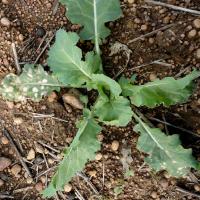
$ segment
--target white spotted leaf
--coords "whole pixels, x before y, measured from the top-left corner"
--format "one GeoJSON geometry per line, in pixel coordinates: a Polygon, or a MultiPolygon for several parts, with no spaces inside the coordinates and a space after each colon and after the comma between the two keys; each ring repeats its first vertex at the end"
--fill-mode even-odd
{"type": "Polygon", "coordinates": [[[34,65],[25,65],[23,69],[23,70],[22,74],[18,76],[14,74],[8,74],[2,81],[0,87],[0,92],[1,94],[6,100],[18,102],[23,100],[30,99],[34,101],[40,101],[43,97],[43,96],[47,95],[53,91],[55,90],[58,91],[60,90],[59,83],[57,79],[52,75],[49,74],[45,71],[44,71],[43,67],[39,65],[35,67],[34,65]]]}
{"type": "Polygon", "coordinates": [[[191,167],[197,169],[198,163],[192,155],[192,149],[185,149],[181,146],[181,142],[178,135],[172,135],[166,136],[161,130],[157,128],[152,128],[148,126],[148,125],[138,118],[137,117],[138,124],[134,127],[134,131],[141,133],[137,144],[137,148],[141,151],[146,153],[149,155],[145,159],[145,161],[150,167],[156,171],[165,170],[172,176],[177,177],[186,176],[190,170],[191,167]]]}

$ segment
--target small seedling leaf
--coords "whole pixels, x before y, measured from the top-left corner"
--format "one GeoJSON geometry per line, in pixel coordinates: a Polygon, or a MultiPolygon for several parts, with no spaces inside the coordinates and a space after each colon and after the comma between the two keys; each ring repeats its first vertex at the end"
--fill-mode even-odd
{"type": "Polygon", "coordinates": [[[23,100],[30,99],[34,101],[40,101],[43,97],[43,96],[47,95],[53,91],[55,90],[58,91],[60,90],[60,84],[56,78],[52,75],[48,74],[40,65],[36,67],[33,65],[25,65],[23,69],[23,70],[22,74],[18,76],[14,74],[9,74],[5,77],[1,83],[0,90],[0,92],[5,99],[10,101],[14,101],[18,102],[23,100]]]}
{"type": "Polygon", "coordinates": [[[125,126],[131,121],[132,115],[133,113],[130,106],[128,99],[121,96],[118,97],[109,99],[100,97],[94,107],[94,112],[97,117],[98,115],[98,119],[102,122],[108,125],[125,126]]]}

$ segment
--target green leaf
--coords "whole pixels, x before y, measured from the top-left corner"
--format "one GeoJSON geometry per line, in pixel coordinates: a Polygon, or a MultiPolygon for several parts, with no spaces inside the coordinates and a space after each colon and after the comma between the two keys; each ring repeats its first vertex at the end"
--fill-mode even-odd
{"type": "Polygon", "coordinates": [[[125,98],[121,96],[118,96],[120,97],[109,99],[100,97],[96,103],[94,107],[94,113],[97,117],[98,115],[98,120],[108,125],[122,126],[126,126],[131,120],[133,112],[132,111],[130,106],[130,102],[125,98]]]}
{"type": "Polygon", "coordinates": [[[189,172],[190,168],[197,168],[197,162],[192,155],[192,150],[190,149],[185,149],[181,146],[181,142],[178,135],[174,135],[168,136],[163,133],[160,129],[156,128],[152,128],[145,124],[142,120],[135,116],[136,120],[140,122],[134,127],[134,131],[138,132],[142,133],[141,134],[138,141],[137,147],[139,150],[148,154],[148,157],[145,158],[145,162],[150,165],[150,167],[154,169],[156,171],[162,170],[166,170],[168,171],[170,175],[177,177],[185,176],[189,172]]]}
{"type": "MultiPolygon", "coordinates": [[[[84,169],[86,163],[90,160],[96,159],[95,158],[95,152],[96,152],[101,149],[100,148],[100,144],[98,140],[97,139],[97,134],[101,131],[101,127],[96,123],[92,117],[93,116],[88,116],[78,123],[78,127],[79,129],[72,143],[69,148],[66,149],[64,153],[64,158],[60,164],[55,175],[54,176],[50,184],[47,189],[42,193],[46,197],[50,197],[56,194],[56,191],[61,190],[63,190],[65,184],[69,182],[73,176],[75,176],[77,172],[78,172],[84,169]]],[[[89,110],[85,110],[84,113],[88,113],[90,114],[89,110]]]]}
{"type": "Polygon", "coordinates": [[[59,91],[61,86],[57,79],[54,76],[50,75],[45,71],[44,70],[42,66],[33,67],[35,66],[33,65],[25,65],[22,74],[18,76],[14,74],[8,74],[3,80],[0,87],[0,92],[4,98],[10,101],[16,101],[16,102],[25,100],[26,99],[32,99],[33,101],[37,101],[41,100],[43,96],[47,95],[53,91],[55,90],[59,91]]]}
{"type": "Polygon", "coordinates": [[[104,25],[106,22],[113,21],[119,18],[121,14],[121,12],[119,0],[66,0],[60,0],[60,2],[66,5],[68,11],[67,12],[67,17],[70,19],[72,23],[76,24],[80,24],[84,27],[80,33],[81,38],[85,40],[95,40],[95,42],[105,38],[110,34],[110,30],[104,25]]]}
{"type": "Polygon", "coordinates": [[[83,57],[81,49],[76,46],[76,45],[79,40],[79,36],[75,33],[69,32],[65,32],[65,31],[61,29],[61,30],[57,31],[55,44],[52,46],[49,52],[48,64],[56,77],[60,80],[59,81],[65,84],[76,87],[80,87],[92,79],[91,74],[99,70],[98,66],[100,62],[98,57],[93,53],[91,52],[86,55],[86,61],[83,61],[83,57]]]}
{"type": "Polygon", "coordinates": [[[133,104],[139,107],[140,106],[145,106],[150,107],[152,108],[162,104],[165,106],[168,106],[173,105],[177,103],[182,103],[186,102],[191,95],[195,87],[193,80],[199,77],[200,76],[200,72],[198,71],[193,71],[192,73],[188,75],[183,78],[176,80],[174,78],[170,77],[165,78],[161,80],[156,80],[140,86],[133,85],[127,80],[123,78],[119,82],[122,88],[124,97],[125,96],[129,96],[133,104]]]}
{"type": "Polygon", "coordinates": [[[107,96],[110,97],[118,97],[122,91],[120,85],[114,80],[107,76],[103,74],[93,74],[92,77],[92,81],[88,83],[87,87],[90,89],[94,89],[98,90],[98,91],[102,97],[107,98],[107,96]]]}

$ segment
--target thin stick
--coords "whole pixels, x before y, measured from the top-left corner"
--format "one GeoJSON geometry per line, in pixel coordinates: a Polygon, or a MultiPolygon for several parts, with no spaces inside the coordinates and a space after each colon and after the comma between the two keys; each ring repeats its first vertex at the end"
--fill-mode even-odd
{"type": "Polygon", "coordinates": [[[186,132],[193,135],[194,136],[200,138],[200,135],[197,134],[191,131],[181,127],[176,126],[168,122],[163,121],[159,119],[153,117],[149,117],[150,120],[152,120],[156,121],[160,123],[162,123],[172,127],[180,130],[184,132],[186,132]]]}
{"type": "Polygon", "coordinates": [[[58,167],[56,166],[54,166],[40,173],[36,176],[36,180],[37,179],[43,175],[55,169],[56,168],[58,167]]]}
{"type": "Polygon", "coordinates": [[[184,189],[179,187],[177,187],[176,190],[185,194],[188,195],[195,197],[200,198],[200,195],[197,194],[184,189]]]}
{"type": "Polygon", "coordinates": [[[28,191],[29,190],[33,189],[33,186],[28,186],[28,187],[17,189],[13,191],[13,194],[15,194],[28,191]]]}
{"type": "Polygon", "coordinates": [[[85,200],[85,199],[82,195],[78,190],[77,188],[74,188],[75,192],[76,195],[79,200],[85,200]]]}
{"type": "Polygon", "coordinates": [[[99,193],[92,183],[90,181],[88,177],[82,173],[78,172],[77,175],[84,179],[84,180],[91,188],[96,195],[100,194],[99,193]]]}
{"type": "Polygon", "coordinates": [[[38,143],[51,150],[57,153],[60,153],[60,151],[55,149],[52,147],[46,144],[40,140],[39,142],[38,140],[38,143]]]}
{"type": "Polygon", "coordinates": [[[53,40],[54,36],[54,33],[53,35],[46,44],[36,59],[34,63],[35,64],[36,64],[46,49],[49,45],[52,40],[53,40]]]}
{"type": "Polygon", "coordinates": [[[200,15],[200,11],[196,10],[194,10],[190,9],[177,6],[165,3],[152,0],[145,0],[146,3],[154,4],[160,6],[162,6],[172,9],[179,11],[181,11],[193,14],[194,15],[200,15]]]}
{"type": "Polygon", "coordinates": [[[14,199],[14,196],[4,194],[0,194],[0,199],[5,199],[3,200],[8,199],[14,199]]]}
{"type": "Polygon", "coordinates": [[[21,69],[20,65],[19,64],[17,53],[15,43],[12,43],[11,45],[14,57],[14,59],[17,71],[17,74],[20,74],[22,70],[21,69]]]}
{"type": "Polygon", "coordinates": [[[14,148],[17,155],[22,165],[29,176],[32,177],[32,175],[27,165],[24,161],[22,156],[15,144],[9,132],[5,127],[4,130],[4,135],[7,137],[14,148]]]}
{"type": "Polygon", "coordinates": [[[160,31],[163,31],[172,27],[176,25],[174,24],[170,24],[168,25],[167,25],[158,29],[154,30],[153,31],[146,34],[140,36],[134,39],[129,41],[127,44],[129,44],[137,41],[142,39],[146,37],[149,37],[155,34],[160,31]]]}

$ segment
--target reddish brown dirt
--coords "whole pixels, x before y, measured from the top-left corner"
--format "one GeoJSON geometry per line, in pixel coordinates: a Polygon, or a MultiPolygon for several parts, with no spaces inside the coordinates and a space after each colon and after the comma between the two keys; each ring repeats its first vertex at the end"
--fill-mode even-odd
{"type": "MultiPolygon", "coordinates": [[[[116,22],[107,24],[112,30],[112,34],[105,42],[102,48],[105,70],[109,76],[114,77],[121,71],[125,76],[129,77],[136,73],[138,83],[144,83],[157,77],[162,78],[168,76],[172,76],[177,78],[189,73],[193,68],[200,69],[200,65],[196,55],[199,48],[200,29],[196,28],[192,22],[200,17],[153,5],[143,3],[143,1],[136,0],[129,4],[127,0],[121,1],[124,16],[116,22]],[[122,52],[118,55],[108,56],[110,52],[110,46],[117,41],[124,44],[132,51],[128,65],[125,67],[127,56],[122,52]],[[172,27],[131,43],[131,40],[170,24],[174,24],[172,27]],[[191,30],[196,30],[196,35],[192,37],[188,35],[191,30]],[[163,63],[159,64],[152,63],[158,60],[163,63]]],[[[51,171],[37,178],[37,176],[56,165],[61,157],[61,153],[65,146],[69,145],[76,132],[75,123],[82,113],[71,107],[65,108],[60,100],[61,94],[57,94],[58,100],[51,102],[47,98],[39,103],[28,102],[24,103],[10,103],[0,99],[0,157],[5,157],[11,160],[11,165],[0,173],[0,179],[4,182],[0,189],[0,198],[2,194],[13,196],[15,200],[31,200],[42,199],[39,191],[45,187],[54,172],[51,171]],[[3,136],[5,128],[9,131],[27,164],[33,176],[32,181],[23,167],[17,175],[12,172],[13,166],[21,164],[10,142],[6,143],[3,136]],[[42,141],[55,149],[43,148],[43,154],[37,152],[33,161],[26,161],[26,157],[32,148],[36,152],[35,142],[42,141]],[[46,114],[38,119],[34,113],[46,114]],[[52,113],[56,119],[51,117],[52,113]],[[66,120],[63,122],[59,119],[66,120]]],[[[72,182],[72,190],[68,193],[59,193],[55,199],[67,199],[67,196],[75,200],[74,194],[77,189],[85,199],[128,200],[147,200],[151,199],[164,200],[176,200],[199,199],[189,193],[177,192],[177,186],[182,188],[193,194],[200,195],[199,172],[193,171],[184,179],[169,178],[166,172],[154,173],[144,163],[144,155],[136,149],[138,135],[133,132],[134,121],[127,128],[104,127],[102,146],[100,158],[87,164],[84,172],[99,193],[97,195],[82,178],[76,176],[72,182]],[[123,149],[131,149],[131,161],[130,168],[135,174],[131,177],[125,178],[121,160],[123,156],[123,149]],[[116,152],[111,149],[111,145],[114,140],[119,141],[119,148],[116,152]],[[124,188],[120,194],[116,195],[116,187],[124,188]]],[[[11,23],[10,27],[0,26],[0,78],[11,72],[15,72],[15,66],[11,49],[11,42],[16,43],[20,63],[33,63],[56,30],[63,26],[66,30],[77,30],[78,26],[72,25],[64,16],[65,10],[60,4],[57,13],[53,14],[54,7],[53,0],[44,1],[36,0],[8,0],[8,4],[4,4],[2,0],[0,4],[0,18],[5,17],[9,19],[11,23]],[[43,35],[39,27],[43,27],[47,35],[44,43],[40,46],[43,35]]],[[[179,133],[185,147],[192,147],[196,158],[200,160],[199,138],[188,132],[167,126],[152,119],[152,117],[168,122],[180,128],[184,128],[196,134],[200,134],[200,103],[199,80],[198,88],[187,104],[174,106],[166,109],[161,107],[151,110],[144,108],[140,110],[157,126],[172,133],[179,133]]],[[[200,3],[195,0],[188,1],[168,0],[167,2],[178,6],[190,8],[196,10],[200,9],[200,3]]],[[[45,65],[47,56],[47,49],[37,62],[45,65]]],[[[92,48],[90,43],[80,44],[86,49],[92,48]]]]}

